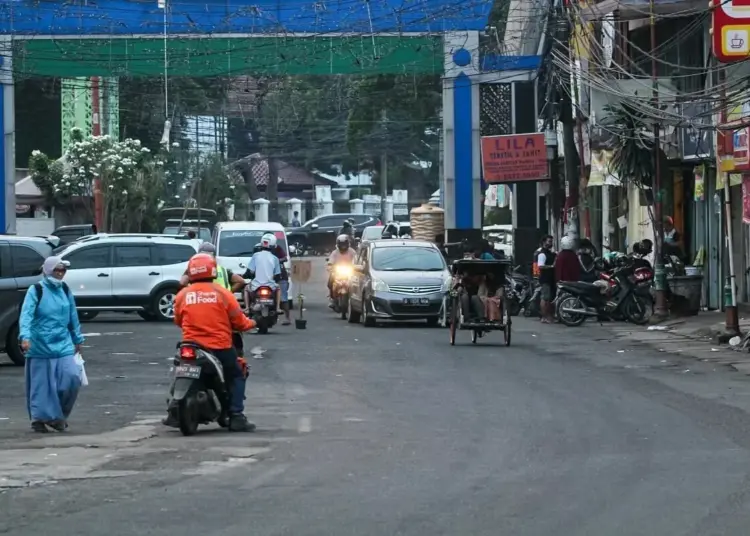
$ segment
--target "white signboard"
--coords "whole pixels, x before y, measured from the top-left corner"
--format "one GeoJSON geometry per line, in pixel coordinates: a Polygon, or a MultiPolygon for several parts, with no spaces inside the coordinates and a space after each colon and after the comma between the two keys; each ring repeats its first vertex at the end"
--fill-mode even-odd
{"type": "Polygon", "coordinates": [[[319,186],[315,185],[315,199],[317,203],[323,203],[328,201],[332,201],[331,186],[319,186]]]}
{"type": "Polygon", "coordinates": [[[380,215],[381,209],[381,196],[368,194],[362,196],[364,204],[364,213],[372,216],[376,216],[380,215]]]}
{"type": "Polygon", "coordinates": [[[393,190],[392,193],[391,198],[393,202],[393,212],[394,218],[399,217],[408,216],[409,212],[408,207],[408,190],[393,190]]]}

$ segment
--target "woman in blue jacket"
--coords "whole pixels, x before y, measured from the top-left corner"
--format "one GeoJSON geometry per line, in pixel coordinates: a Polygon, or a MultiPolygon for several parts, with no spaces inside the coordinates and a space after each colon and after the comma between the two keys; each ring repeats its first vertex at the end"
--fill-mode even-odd
{"type": "Polygon", "coordinates": [[[67,429],[67,419],[72,410],[81,385],[81,369],[74,358],[84,340],[81,331],[73,295],[63,281],[69,263],[58,257],[48,257],[42,266],[43,278],[39,284],[31,286],[26,293],[19,320],[20,340],[26,359],[25,371],[27,403],[32,429],[37,432],[47,432],[47,426],[59,431],[67,429]]]}

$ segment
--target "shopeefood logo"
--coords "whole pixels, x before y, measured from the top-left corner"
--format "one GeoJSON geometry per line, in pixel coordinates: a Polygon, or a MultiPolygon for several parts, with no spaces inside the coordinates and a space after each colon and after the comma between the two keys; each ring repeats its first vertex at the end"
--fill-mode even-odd
{"type": "Polygon", "coordinates": [[[217,292],[213,291],[206,292],[199,291],[195,292],[189,292],[186,294],[185,303],[186,305],[190,305],[212,303],[218,303],[219,298],[217,292]]]}

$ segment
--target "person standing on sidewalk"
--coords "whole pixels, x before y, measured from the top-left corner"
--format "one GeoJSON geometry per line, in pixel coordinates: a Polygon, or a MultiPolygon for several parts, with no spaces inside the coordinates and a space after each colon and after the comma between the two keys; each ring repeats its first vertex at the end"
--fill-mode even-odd
{"type": "Polygon", "coordinates": [[[27,404],[32,430],[43,433],[48,431],[47,426],[62,432],[67,428],[67,420],[73,409],[81,384],[81,369],[75,358],[84,341],[73,295],[63,280],[69,263],[56,256],[46,258],[42,268],[43,280],[28,289],[22,307],[19,322],[19,339],[26,358],[25,372],[27,404]]]}
{"type": "Polygon", "coordinates": [[[554,266],[556,255],[553,248],[553,237],[550,235],[545,235],[542,239],[540,246],[535,252],[533,262],[532,269],[534,277],[537,277],[540,285],[540,305],[541,321],[544,323],[550,323],[554,321],[553,308],[552,302],[554,301],[555,295],[554,266]]]}

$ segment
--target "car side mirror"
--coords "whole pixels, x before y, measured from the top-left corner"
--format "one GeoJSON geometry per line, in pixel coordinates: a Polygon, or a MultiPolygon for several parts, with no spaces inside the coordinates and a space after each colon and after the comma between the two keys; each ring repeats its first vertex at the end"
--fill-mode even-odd
{"type": "Polygon", "coordinates": [[[365,265],[357,264],[358,265],[354,265],[354,270],[359,273],[364,273],[365,271],[365,265]]]}
{"type": "Polygon", "coordinates": [[[311,224],[311,229],[315,230],[319,228],[319,225],[315,223],[313,224],[311,224]]]}

